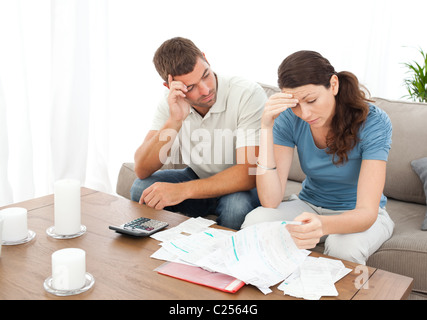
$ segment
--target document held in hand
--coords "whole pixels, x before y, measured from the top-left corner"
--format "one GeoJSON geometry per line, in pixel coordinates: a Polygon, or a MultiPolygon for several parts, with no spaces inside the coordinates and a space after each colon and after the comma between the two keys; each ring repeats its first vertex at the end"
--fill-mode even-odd
{"type": "Polygon", "coordinates": [[[245,283],[231,276],[224,274],[216,272],[210,272],[199,267],[190,265],[172,262],[166,262],[156,269],[158,273],[169,276],[179,279],[217,289],[225,292],[234,293],[238,291],[245,283]]]}

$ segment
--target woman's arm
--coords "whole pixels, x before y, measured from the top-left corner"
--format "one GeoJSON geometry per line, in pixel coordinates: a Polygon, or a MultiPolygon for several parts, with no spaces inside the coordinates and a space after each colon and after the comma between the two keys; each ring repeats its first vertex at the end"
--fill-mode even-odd
{"type": "MultiPolygon", "coordinates": [[[[271,149],[268,156],[260,155],[257,162],[264,167],[266,163],[271,168],[277,167],[275,170],[266,170],[259,166],[258,166],[257,171],[256,184],[259,198],[262,206],[269,208],[276,208],[282,201],[285,193],[286,185],[293,157],[294,148],[284,146],[274,145],[271,149]],[[266,158],[275,159],[273,162],[268,162],[266,158]]],[[[272,134],[270,133],[271,137],[268,137],[269,143],[272,145],[272,134]]],[[[263,134],[269,134],[261,132],[261,140],[263,140],[263,134]]]]}
{"type": "Polygon", "coordinates": [[[285,192],[286,183],[292,161],[294,148],[282,146],[274,145],[273,138],[273,132],[274,120],[284,111],[290,107],[295,107],[299,100],[292,99],[292,95],[284,93],[277,93],[270,97],[265,106],[261,121],[260,140],[259,155],[257,165],[257,176],[256,180],[258,195],[262,206],[272,208],[276,208],[282,200],[285,192]]]}
{"type": "Polygon", "coordinates": [[[299,248],[309,249],[315,246],[323,235],[334,234],[342,234],[362,232],[370,228],[377,218],[379,205],[385,182],[386,172],[386,161],[378,160],[362,160],[358,183],[357,194],[357,201],[355,209],[347,211],[339,215],[325,216],[321,216],[311,213],[306,212],[294,219],[305,223],[301,226],[289,225],[287,227],[295,242],[299,248]]]}

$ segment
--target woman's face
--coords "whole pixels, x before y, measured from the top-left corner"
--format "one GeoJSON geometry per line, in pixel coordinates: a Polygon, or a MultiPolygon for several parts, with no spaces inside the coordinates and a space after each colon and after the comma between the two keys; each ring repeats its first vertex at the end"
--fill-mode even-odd
{"type": "Polygon", "coordinates": [[[337,75],[332,75],[329,88],[327,88],[322,85],[313,85],[311,84],[291,89],[283,88],[281,92],[292,94],[294,99],[298,99],[298,103],[292,110],[296,116],[307,122],[312,128],[329,128],[333,117],[335,113],[335,105],[336,107],[335,97],[338,92],[339,84],[337,75]]]}

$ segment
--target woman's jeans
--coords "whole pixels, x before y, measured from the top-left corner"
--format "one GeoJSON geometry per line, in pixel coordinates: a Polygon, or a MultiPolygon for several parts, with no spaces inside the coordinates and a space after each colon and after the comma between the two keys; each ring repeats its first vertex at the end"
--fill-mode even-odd
{"type": "MultiPolygon", "coordinates": [[[[217,224],[232,229],[239,230],[247,214],[252,210],[260,205],[256,188],[248,191],[238,192],[214,198],[204,199],[188,199],[176,205],[166,207],[163,209],[175,212],[179,212],[191,217],[205,216],[211,214],[218,215],[217,224]]],[[[161,170],[155,172],[149,177],[145,179],[136,179],[131,189],[131,200],[139,202],[143,191],[156,182],[162,182],[179,183],[194,180],[199,178],[190,167],[183,169],[161,170]]]]}

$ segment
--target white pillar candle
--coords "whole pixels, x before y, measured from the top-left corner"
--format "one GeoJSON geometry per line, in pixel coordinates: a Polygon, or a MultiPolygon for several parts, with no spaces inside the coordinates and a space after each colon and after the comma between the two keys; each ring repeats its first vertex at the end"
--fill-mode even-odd
{"type": "Polygon", "coordinates": [[[81,228],[80,182],[78,180],[68,179],[56,181],[54,187],[54,221],[55,233],[59,235],[71,235],[80,232],[81,228]]]}
{"type": "Polygon", "coordinates": [[[74,290],[82,288],[85,284],[86,266],[86,255],[84,249],[68,248],[56,251],[52,255],[52,287],[57,290],[74,290]]]}
{"type": "Polygon", "coordinates": [[[4,241],[10,241],[10,242],[22,240],[28,237],[27,213],[27,209],[18,207],[10,207],[12,208],[7,208],[0,211],[0,215],[3,219],[3,230],[1,239],[4,241]]]}

